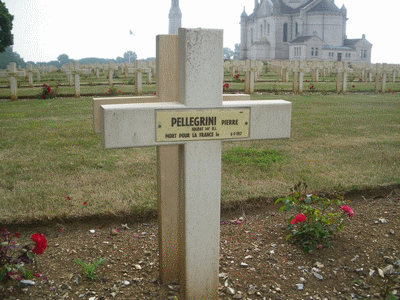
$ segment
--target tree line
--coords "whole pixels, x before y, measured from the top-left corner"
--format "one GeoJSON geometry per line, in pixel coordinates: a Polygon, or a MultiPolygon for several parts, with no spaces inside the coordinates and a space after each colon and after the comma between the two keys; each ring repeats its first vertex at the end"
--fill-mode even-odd
{"type": "MultiPolygon", "coordinates": [[[[8,66],[10,62],[16,62],[17,66],[21,66],[21,68],[25,68],[29,64],[35,65],[54,66],[59,69],[65,64],[76,61],[75,60],[70,58],[67,54],[62,54],[57,57],[57,60],[46,62],[36,62],[29,61],[25,62],[23,58],[16,52],[14,52],[11,46],[5,48],[4,52],[0,53],[0,69],[4,69],[8,66]]],[[[132,51],[128,51],[124,53],[123,57],[118,57],[115,59],[111,59],[91,57],[81,59],[77,60],[82,64],[94,64],[98,63],[102,64],[112,62],[117,63],[134,62],[137,58],[136,53],[132,51]]],[[[146,59],[147,60],[156,59],[151,57],[146,59]]]]}

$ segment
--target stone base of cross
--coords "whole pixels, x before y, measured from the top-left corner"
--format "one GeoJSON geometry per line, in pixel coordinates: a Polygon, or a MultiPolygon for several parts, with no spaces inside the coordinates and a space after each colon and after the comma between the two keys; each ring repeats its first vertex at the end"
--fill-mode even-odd
{"type": "MultiPolygon", "coordinates": [[[[178,225],[177,232],[171,232],[178,240],[178,263],[172,262],[163,267],[176,270],[179,275],[183,299],[218,299],[219,247],[221,160],[221,141],[289,138],[291,122],[291,103],[283,100],[257,101],[231,101],[223,102],[222,90],[223,80],[223,35],[221,30],[185,29],[180,27],[178,41],[178,79],[179,85],[178,94],[179,102],[171,102],[111,105],[101,106],[101,112],[103,123],[103,144],[105,148],[117,148],[151,146],[165,146],[178,145],[179,169],[178,225]]],[[[169,215],[162,215],[160,220],[169,219],[169,215]]]]}

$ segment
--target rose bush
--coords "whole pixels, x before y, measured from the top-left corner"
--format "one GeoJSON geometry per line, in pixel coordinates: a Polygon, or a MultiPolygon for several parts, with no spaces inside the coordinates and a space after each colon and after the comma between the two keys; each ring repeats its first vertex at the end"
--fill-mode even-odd
{"type": "Polygon", "coordinates": [[[275,203],[283,203],[278,212],[287,212],[291,213],[288,219],[289,226],[286,228],[292,232],[286,237],[286,241],[290,239],[295,243],[300,245],[304,252],[308,253],[315,250],[330,246],[330,240],[333,234],[344,229],[344,221],[347,214],[350,219],[354,217],[354,211],[341,199],[337,199],[331,200],[326,198],[322,198],[311,194],[307,194],[307,185],[304,183],[298,183],[294,188],[291,194],[287,197],[277,199],[275,203]]]}
{"type": "Polygon", "coordinates": [[[32,234],[31,238],[35,243],[34,247],[29,244],[23,246],[18,244],[14,239],[19,239],[22,234],[18,233],[12,234],[4,228],[0,228],[1,235],[0,256],[0,281],[5,281],[9,279],[20,280],[23,278],[32,279],[34,275],[31,271],[25,268],[26,265],[32,263],[34,259],[34,254],[38,255],[42,254],[47,247],[47,239],[43,234],[39,233],[32,234]]]}
{"type": "Polygon", "coordinates": [[[42,89],[42,91],[36,96],[40,99],[45,99],[54,98],[57,96],[58,86],[54,89],[50,88],[52,87],[46,84],[43,84],[42,89]]]}

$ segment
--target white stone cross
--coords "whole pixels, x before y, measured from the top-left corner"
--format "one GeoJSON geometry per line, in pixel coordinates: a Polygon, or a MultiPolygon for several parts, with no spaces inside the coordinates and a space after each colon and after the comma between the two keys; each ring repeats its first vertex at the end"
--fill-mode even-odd
{"type": "Polygon", "coordinates": [[[72,83],[73,79],[75,83],[75,97],[79,98],[80,96],[80,74],[88,74],[90,73],[90,69],[80,69],[79,66],[79,61],[75,61],[72,67],[72,62],[70,66],[72,70],[69,70],[65,71],[66,75],[69,77],[70,83],[71,85],[72,83]]]}
{"type": "Polygon", "coordinates": [[[145,68],[137,67],[135,68],[127,68],[127,73],[130,74],[134,73],[135,75],[135,89],[137,94],[140,95],[142,94],[142,85],[143,81],[142,77],[142,73],[147,73],[147,83],[150,84],[152,75],[151,70],[150,68],[145,68]]]}
{"type": "Polygon", "coordinates": [[[170,266],[179,268],[181,290],[184,299],[218,299],[220,201],[221,183],[221,140],[243,140],[289,138],[291,121],[291,103],[283,100],[237,101],[222,101],[223,69],[223,35],[221,30],[186,29],[179,28],[179,60],[178,64],[179,92],[179,103],[157,103],[108,105],[102,106],[103,126],[103,143],[106,148],[116,148],[169,145],[178,144],[180,188],[179,199],[179,266],[170,266]]]}
{"type": "Polygon", "coordinates": [[[304,72],[308,72],[311,70],[308,68],[304,68],[304,62],[302,61],[294,61],[295,66],[294,67],[290,69],[293,73],[293,92],[296,93],[302,93],[303,91],[304,72]]]}
{"type": "Polygon", "coordinates": [[[254,93],[255,75],[255,74],[258,70],[258,68],[256,66],[256,61],[254,60],[246,60],[245,65],[244,72],[245,70],[245,93],[248,94],[252,94],[254,93]]]}
{"type": "Polygon", "coordinates": [[[28,75],[29,87],[31,87],[32,89],[33,85],[33,74],[35,71],[34,72],[33,67],[30,63],[28,66],[28,70],[27,68],[26,72],[28,75]]]}
{"type": "Polygon", "coordinates": [[[0,77],[8,77],[8,78],[10,82],[11,96],[11,100],[17,100],[18,98],[17,93],[18,93],[16,76],[17,77],[26,75],[25,71],[17,71],[16,63],[15,62],[11,62],[7,68],[9,69],[5,72],[0,72],[0,77]]]}
{"type": "Polygon", "coordinates": [[[347,91],[347,83],[348,73],[353,73],[353,69],[351,69],[348,67],[348,63],[340,62],[338,62],[337,67],[337,71],[336,69],[337,74],[336,87],[336,92],[339,93],[342,91],[344,93],[348,92],[347,91]]]}
{"type": "Polygon", "coordinates": [[[114,71],[118,70],[118,66],[114,65],[115,64],[111,61],[106,65],[105,64],[104,69],[108,70],[109,83],[110,87],[113,83],[113,79],[114,71]]]}
{"type": "MultiPolygon", "coordinates": [[[[179,261],[177,252],[178,244],[178,208],[179,180],[178,171],[179,167],[178,156],[178,145],[157,146],[157,190],[159,229],[159,237],[160,279],[165,284],[176,282],[179,278],[179,271],[176,267],[179,261]]],[[[156,43],[156,51],[157,55],[156,66],[157,71],[156,75],[157,91],[156,96],[132,97],[98,98],[93,99],[93,112],[94,130],[97,134],[102,132],[103,122],[101,115],[101,105],[137,103],[170,102],[179,102],[178,91],[179,87],[178,80],[178,35],[158,35],[156,43]]],[[[223,100],[230,101],[250,100],[250,96],[243,94],[223,94],[223,100]]]]}

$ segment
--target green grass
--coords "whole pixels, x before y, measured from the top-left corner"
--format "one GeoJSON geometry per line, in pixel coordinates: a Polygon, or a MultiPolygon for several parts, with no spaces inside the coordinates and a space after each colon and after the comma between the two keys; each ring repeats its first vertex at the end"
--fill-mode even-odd
{"type": "Polygon", "coordinates": [[[242,147],[227,149],[222,155],[222,162],[228,165],[232,165],[239,169],[241,167],[245,169],[248,167],[252,168],[256,166],[260,168],[263,171],[267,171],[271,164],[283,160],[283,156],[279,154],[279,152],[275,150],[265,149],[261,149],[249,148],[245,149],[242,147]]]}
{"type": "MultiPolygon", "coordinates": [[[[89,215],[130,213],[150,209],[156,209],[156,153],[153,147],[129,149],[105,150],[101,148],[101,137],[93,133],[91,97],[61,98],[45,100],[0,101],[0,220],[9,222],[27,219],[66,217],[79,217],[89,215]]],[[[283,99],[293,102],[291,139],[244,142],[223,142],[222,165],[222,202],[227,203],[261,196],[272,197],[285,195],[289,187],[301,180],[307,182],[311,190],[331,192],[335,190],[372,187],[400,182],[400,103],[397,95],[327,95],[311,94],[307,95],[253,95],[251,99],[283,99]]]]}

